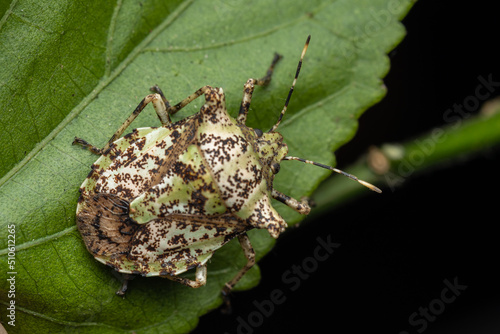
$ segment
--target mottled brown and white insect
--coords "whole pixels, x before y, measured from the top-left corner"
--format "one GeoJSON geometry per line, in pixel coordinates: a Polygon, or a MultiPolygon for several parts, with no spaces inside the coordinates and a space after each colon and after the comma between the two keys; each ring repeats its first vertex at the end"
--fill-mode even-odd
{"type": "MultiPolygon", "coordinates": [[[[288,225],[271,205],[271,198],[277,199],[301,214],[307,214],[311,211],[307,201],[294,199],[273,188],[274,175],[279,171],[281,160],[298,160],[320,166],[348,176],[376,191],[381,190],[337,169],[299,158],[286,156],[288,149],[277,129],[286,110],[296,82],[309,41],[310,35],[302,52],[294,80],[283,109],[276,124],[267,132],[247,127],[245,123],[255,85],[268,85],[274,68],[281,56],[276,53],[266,75],[260,79],[250,79],[246,82],[238,117],[234,119],[227,113],[223,89],[205,86],[172,107],[158,86],[151,87],[155,93],[146,96],[101,150],[76,137],[73,143],[81,145],[96,154],[100,155],[80,189],[81,194],[77,208],[77,225],[89,252],[99,261],[122,273],[165,277],[194,288],[205,285],[207,271],[206,266],[213,253],[233,238],[238,238],[248,262],[224,287],[223,293],[227,294],[255,262],[255,254],[246,232],[254,228],[265,229],[276,239],[288,225]],[[123,133],[148,103],[152,104],[163,126],[159,127],[139,128],[120,138],[123,133]],[[173,124],[170,117],[202,94],[206,102],[197,113],[173,124]],[[196,280],[191,280],[177,275],[196,267],[196,280]]],[[[118,293],[123,294],[127,288],[125,283],[118,293]]]]}

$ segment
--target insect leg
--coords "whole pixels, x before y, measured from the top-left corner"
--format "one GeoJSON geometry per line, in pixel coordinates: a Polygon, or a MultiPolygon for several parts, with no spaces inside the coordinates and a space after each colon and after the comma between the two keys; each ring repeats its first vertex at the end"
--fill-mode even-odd
{"type": "Polygon", "coordinates": [[[188,104],[200,96],[205,93],[206,90],[211,88],[211,87],[207,85],[200,88],[192,94],[177,104],[173,106],[168,105],[170,106],[167,107],[167,111],[169,115],[173,115],[188,104]]]}
{"type": "Polygon", "coordinates": [[[276,64],[281,58],[282,60],[282,55],[275,53],[272,61],[270,66],[267,71],[265,76],[259,79],[253,79],[255,84],[255,85],[259,85],[264,86],[269,84],[272,78],[273,71],[276,64]]]}
{"type": "Polygon", "coordinates": [[[139,104],[132,113],[118,129],[113,135],[105,146],[101,149],[95,148],[97,147],[91,145],[84,140],[76,137],[72,144],[75,145],[75,144],[80,145],[89,150],[93,153],[98,154],[102,154],[108,150],[110,146],[115,140],[119,138],[128,127],[142,111],[148,103],[152,102],[155,110],[159,118],[163,125],[171,123],[168,113],[166,112],[167,108],[160,94],[150,94],[145,97],[139,104]]]}
{"type": "Polygon", "coordinates": [[[272,197],[277,200],[283,203],[296,211],[301,214],[305,215],[309,214],[309,213],[311,209],[307,201],[304,199],[300,201],[294,198],[288,196],[274,189],[272,191],[272,197]]]}
{"type": "Polygon", "coordinates": [[[158,85],[153,85],[155,86],[150,87],[150,90],[154,93],[156,93],[160,95],[163,101],[166,106],[167,109],[171,107],[170,103],[169,103],[161,89],[160,89],[158,85]]]}
{"type": "Polygon", "coordinates": [[[223,297],[227,297],[229,293],[239,280],[244,276],[246,272],[252,268],[255,263],[255,253],[252,246],[250,241],[246,233],[239,235],[238,238],[241,246],[247,259],[246,265],[234,276],[232,280],[226,283],[222,291],[223,297]]]}
{"type": "Polygon", "coordinates": [[[267,71],[265,76],[259,79],[254,79],[252,78],[248,79],[244,86],[244,91],[242,101],[240,107],[239,114],[237,119],[240,124],[245,124],[247,116],[250,105],[253,92],[255,85],[259,85],[264,86],[269,84],[271,80],[274,68],[276,64],[282,57],[282,56],[275,52],[274,57],[268,70],[267,71]]]}
{"type": "Polygon", "coordinates": [[[198,288],[206,284],[207,274],[207,269],[206,264],[196,268],[196,280],[191,280],[187,278],[176,276],[161,276],[167,278],[171,280],[193,288],[198,288]]]}
{"type": "Polygon", "coordinates": [[[116,290],[116,295],[123,296],[124,296],[128,288],[128,282],[133,279],[136,276],[128,274],[123,274],[123,282],[121,287],[117,292],[116,290]]]}
{"type": "Polygon", "coordinates": [[[102,150],[90,144],[86,141],[83,139],[76,137],[75,137],[73,143],[72,141],[72,145],[79,145],[88,150],[92,153],[97,155],[101,155],[102,154],[102,150]]]}

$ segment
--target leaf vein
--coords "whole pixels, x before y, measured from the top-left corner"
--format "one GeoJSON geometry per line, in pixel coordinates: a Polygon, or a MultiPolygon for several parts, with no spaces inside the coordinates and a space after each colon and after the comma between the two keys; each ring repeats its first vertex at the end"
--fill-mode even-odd
{"type": "Polygon", "coordinates": [[[18,0],[13,0],[9,8],[5,13],[1,19],[0,20],[0,31],[7,20],[13,13],[13,9],[17,4],[18,0]]]}
{"type": "MultiPolygon", "coordinates": [[[[25,242],[21,244],[16,245],[16,252],[40,245],[49,241],[54,240],[76,231],[76,224],[74,225],[69,227],[59,232],[36,239],[32,241],[25,242]]],[[[5,249],[0,249],[0,256],[4,255],[8,253],[8,248],[3,248],[5,249]]]]}
{"type": "Polygon", "coordinates": [[[146,46],[150,44],[153,39],[167,27],[173,23],[195,0],[188,0],[180,5],[179,7],[162,21],[159,26],[143,39],[143,40],[110,74],[110,76],[101,79],[101,80],[90,94],[89,94],[67,115],[65,119],[60,122],[50,133],[31,150],[29,154],[0,179],[0,187],[7,181],[20,171],[22,168],[52,140],[76,117],[80,114],[82,110],[90,104],[102,90],[112,82],[142,51],[146,46]]]}
{"type": "Polygon", "coordinates": [[[113,39],[115,31],[116,23],[119,12],[122,6],[122,0],[117,0],[110,22],[108,33],[106,48],[105,72],[104,76],[106,77],[110,76],[111,70],[111,63],[112,53],[113,39]]]}
{"type": "Polygon", "coordinates": [[[11,16],[15,17],[16,18],[20,21],[28,25],[29,26],[33,27],[48,34],[61,34],[61,32],[55,31],[50,30],[39,25],[18,14],[14,12],[11,12],[11,16]]]}
{"type": "Polygon", "coordinates": [[[275,32],[304,20],[309,19],[307,15],[303,15],[293,20],[271,28],[252,35],[247,36],[237,40],[233,39],[228,41],[224,41],[217,43],[213,43],[212,45],[191,47],[179,47],[157,48],[145,48],[140,52],[145,53],[153,53],[160,52],[158,53],[179,52],[190,52],[208,50],[220,48],[233,45],[240,44],[259,38],[267,36],[275,32]]]}
{"type": "MultiPolygon", "coordinates": [[[[29,309],[16,304],[16,309],[27,314],[44,319],[57,324],[67,326],[79,327],[100,326],[112,329],[117,328],[103,323],[91,322],[74,322],[62,320],[52,317],[46,315],[29,309]]],[[[2,301],[0,303],[9,306],[9,303],[2,301]]]]}

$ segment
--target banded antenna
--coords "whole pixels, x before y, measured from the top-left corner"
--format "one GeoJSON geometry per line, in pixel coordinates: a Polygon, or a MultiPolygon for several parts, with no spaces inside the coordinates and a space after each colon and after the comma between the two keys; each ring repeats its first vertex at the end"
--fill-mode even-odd
{"type": "MultiPolygon", "coordinates": [[[[285,160],[295,160],[321,167],[332,171],[347,177],[357,182],[375,192],[379,193],[383,192],[379,188],[365,181],[359,179],[353,175],[336,168],[326,165],[312,161],[296,157],[288,156],[282,159],[285,160]]],[[[278,119],[277,123],[267,132],[274,132],[278,127],[281,122],[284,115],[286,113],[289,102],[294,90],[294,88],[298,78],[304,57],[306,53],[311,38],[310,34],[307,38],[304,48],[303,48],[294,79],[283,108],[278,119]]]]}
{"type": "Polygon", "coordinates": [[[300,161],[305,163],[310,164],[323,168],[330,170],[347,177],[353,180],[358,182],[369,189],[378,193],[382,193],[382,191],[377,187],[367,182],[357,178],[357,177],[353,175],[336,168],[326,165],[312,161],[296,157],[288,156],[283,158],[283,160],[293,160],[300,161]]]}
{"type": "Polygon", "coordinates": [[[310,34],[307,38],[305,45],[302,51],[301,57],[299,61],[294,79],[283,108],[281,112],[277,122],[268,132],[274,132],[277,128],[281,122],[282,119],[287,110],[288,105],[291,97],[293,93],[295,85],[299,75],[302,64],[303,59],[305,55],[310,41],[311,36],[310,34]]]}

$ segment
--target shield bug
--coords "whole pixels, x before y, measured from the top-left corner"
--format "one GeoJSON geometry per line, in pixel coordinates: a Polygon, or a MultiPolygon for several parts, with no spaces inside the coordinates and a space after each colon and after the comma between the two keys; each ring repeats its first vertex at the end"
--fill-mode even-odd
{"type": "MultiPolygon", "coordinates": [[[[104,148],[100,149],[79,138],[75,138],[73,144],[78,144],[100,156],[80,188],[81,193],[76,212],[78,228],[89,252],[99,261],[122,273],[164,277],[194,288],[205,285],[207,272],[206,265],[214,252],[236,236],[247,259],[246,265],[226,284],[222,291],[225,296],[255,263],[255,254],[246,232],[254,228],[265,229],[276,239],[288,225],[271,205],[271,197],[302,214],[309,214],[310,208],[307,201],[294,199],[273,188],[274,175],[279,172],[281,160],[296,160],[326,168],[345,175],[378,192],[378,188],[338,169],[296,157],[287,156],[288,149],[277,129],[287,109],[309,42],[309,36],[302,52],[295,76],[284,106],[275,125],[267,132],[251,128],[245,124],[255,85],[266,85],[270,82],[274,67],[281,57],[276,53],[265,76],[260,79],[250,79],[245,83],[243,97],[237,118],[230,117],[225,106],[225,96],[222,88],[204,86],[172,107],[158,86],[152,87],[153,94],[147,95],[113,135],[104,148]],[[120,137],[137,116],[151,102],[163,126],[134,129],[132,133],[120,137]],[[198,113],[174,123],[169,118],[202,94],[205,98],[205,103],[198,113]],[[195,281],[177,275],[196,267],[195,281]]],[[[117,294],[123,294],[126,289],[126,281],[117,294]]]]}

